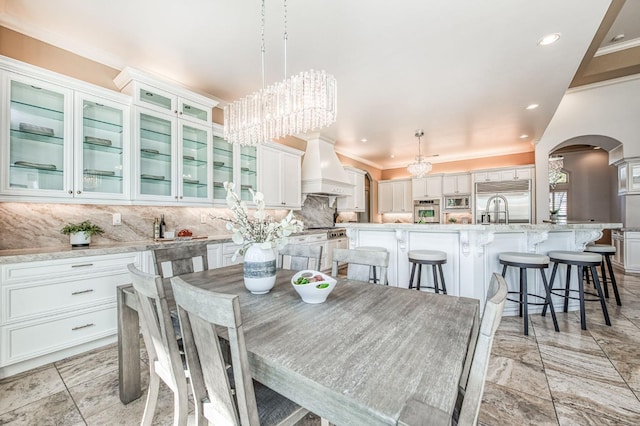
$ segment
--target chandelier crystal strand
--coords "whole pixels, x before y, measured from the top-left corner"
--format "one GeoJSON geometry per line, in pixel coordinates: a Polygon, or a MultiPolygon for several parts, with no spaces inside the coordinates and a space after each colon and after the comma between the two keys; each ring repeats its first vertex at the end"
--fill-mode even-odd
{"type": "Polygon", "coordinates": [[[285,51],[285,79],[267,87],[264,86],[264,25],[265,17],[263,0],[262,7],[262,44],[261,49],[263,86],[261,90],[225,106],[224,111],[224,137],[230,144],[255,145],[267,140],[318,130],[332,124],[337,119],[337,83],[335,77],[323,71],[310,70],[287,78],[286,71],[287,53],[286,49],[287,37],[287,5],[284,1],[284,19],[285,29],[284,33],[285,51]]]}
{"type": "Polygon", "coordinates": [[[424,134],[423,130],[419,129],[420,130],[416,130],[415,135],[418,139],[418,156],[416,156],[416,162],[412,163],[408,165],[407,170],[412,176],[414,178],[421,178],[423,177],[432,170],[432,163],[423,161],[420,148],[421,142],[421,138],[424,134]]]}

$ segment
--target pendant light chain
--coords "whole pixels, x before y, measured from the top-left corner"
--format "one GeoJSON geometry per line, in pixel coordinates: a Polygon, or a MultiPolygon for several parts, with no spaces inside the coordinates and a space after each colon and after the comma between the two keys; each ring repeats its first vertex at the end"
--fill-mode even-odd
{"type": "Polygon", "coordinates": [[[265,79],[265,39],[264,35],[265,31],[265,0],[262,0],[261,15],[261,57],[262,79],[262,89],[266,88],[265,79]]]}
{"type": "Polygon", "coordinates": [[[284,8],[284,79],[286,80],[288,74],[287,73],[287,42],[288,38],[287,27],[287,1],[283,0],[284,8]]]}

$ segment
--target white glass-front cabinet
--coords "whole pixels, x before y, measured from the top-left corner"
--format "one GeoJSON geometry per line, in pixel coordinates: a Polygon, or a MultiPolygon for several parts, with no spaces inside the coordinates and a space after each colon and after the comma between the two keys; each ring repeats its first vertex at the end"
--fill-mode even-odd
{"type": "Polygon", "coordinates": [[[145,200],[202,203],[211,198],[210,172],[211,154],[211,128],[193,122],[185,122],[169,115],[163,114],[144,108],[136,108],[135,128],[137,132],[134,144],[138,159],[136,175],[136,198],[145,200]]]}
{"type": "Polygon", "coordinates": [[[213,199],[216,204],[226,204],[226,192],[224,188],[224,182],[233,182],[235,186],[235,190],[240,196],[242,200],[250,202],[253,200],[251,195],[250,190],[257,191],[257,151],[256,147],[235,145],[229,144],[226,140],[222,138],[223,130],[221,125],[213,124],[214,133],[212,146],[213,158],[212,162],[213,184],[213,199]]]}
{"type": "MultiPolygon", "coordinates": [[[[63,198],[127,199],[129,195],[128,151],[129,135],[129,106],[124,102],[118,102],[20,74],[6,73],[4,82],[6,109],[6,133],[2,134],[4,164],[2,178],[2,192],[11,195],[63,198]]],[[[124,97],[118,94],[112,98],[124,97]]],[[[96,89],[99,94],[102,89],[96,89]]]]}
{"type": "Polygon", "coordinates": [[[263,193],[266,206],[276,208],[297,209],[301,208],[301,157],[303,152],[298,150],[274,143],[266,142],[260,145],[259,152],[259,169],[260,181],[259,190],[263,193]]]}

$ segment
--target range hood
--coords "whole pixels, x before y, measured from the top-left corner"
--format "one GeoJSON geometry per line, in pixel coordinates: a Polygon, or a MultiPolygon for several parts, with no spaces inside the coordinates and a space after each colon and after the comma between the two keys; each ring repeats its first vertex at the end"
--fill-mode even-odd
{"type": "Polygon", "coordinates": [[[309,135],[307,142],[307,146],[303,160],[301,173],[302,179],[301,191],[304,199],[309,194],[331,196],[345,196],[350,194],[354,185],[350,181],[340,162],[334,149],[334,142],[317,134],[309,135]]]}

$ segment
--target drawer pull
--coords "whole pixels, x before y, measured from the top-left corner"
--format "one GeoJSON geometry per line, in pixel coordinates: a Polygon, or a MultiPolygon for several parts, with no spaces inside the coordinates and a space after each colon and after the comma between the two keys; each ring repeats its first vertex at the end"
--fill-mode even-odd
{"type": "Polygon", "coordinates": [[[93,289],[85,289],[87,290],[76,291],[71,293],[71,295],[77,295],[87,293],[93,292],[95,290],[93,289]]]}
{"type": "Polygon", "coordinates": [[[90,323],[81,326],[77,326],[72,328],[72,331],[75,331],[81,329],[87,328],[95,325],[94,323],[90,323]]]}
{"type": "Polygon", "coordinates": [[[87,267],[93,266],[93,263],[86,263],[88,264],[83,264],[73,265],[70,267],[74,268],[87,267]]]}

